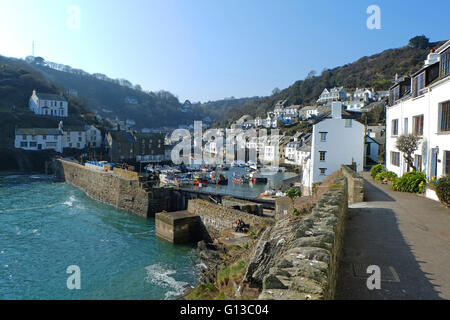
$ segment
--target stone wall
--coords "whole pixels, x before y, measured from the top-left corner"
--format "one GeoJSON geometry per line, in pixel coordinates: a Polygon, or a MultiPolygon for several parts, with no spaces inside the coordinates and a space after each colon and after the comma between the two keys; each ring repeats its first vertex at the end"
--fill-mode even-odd
{"type": "Polygon", "coordinates": [[[105,172],[88,169],[79,164],[62,160],[56,160],[54,164],[57,178],[83,190],[90,197],[95,200],[112,205],[119,209],[144,217],[149,217],[155,213],[166,209],[167,200],[165,191],[154,190],[147,192],[141,188],[138,180],[131,180],[115,175],[111,172],[105,172]]]}
{"type": "Polygon", "coordinates": [[[113,174],[118,177],[121,177],[125,179],[132,180],[138,180],[138,173],[133,171],[126,170],[118,168],[114,168],[113,174]]]}
{"type": "Polygon", "coordinates": [[[343,175],[347,178],[348,184],[348,199],[349,203],[356,203],[364,201],[364,181],[362,177],[350,166],[343,165],[340,170],[343,175]]]}
{"type": "Polygon", "coordinates": [[[234,228],[237,220],[241,218],[246,224],[250,224],[252,226],[263,223],[266,223],[267,219],[258,216],[222,206],[205,200],[198,199],[189,200],[188,207],[188,212],[200,216],[202,222],[208,233],[211,238],[218,238],[223,228],[228,230],[234,228]]]}
{"type": "Polygon", "coordinates": [[[339,262],[341,256],[348,204],[348,193],[347,178],[341,176],[332,184],[313,209],[311,214],[304,219],[288,217],[277,220],[274,225],[266,229],[258,242],[245,274],[243,281],[253,287],[259,287],[262,291],[258,299],[302,300],[309,299],[334,299],[339,262]]]}

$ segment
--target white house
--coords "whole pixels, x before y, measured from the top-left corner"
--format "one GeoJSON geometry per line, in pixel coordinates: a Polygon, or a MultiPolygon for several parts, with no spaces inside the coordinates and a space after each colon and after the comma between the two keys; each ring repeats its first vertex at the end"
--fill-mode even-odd
{"type": "Polygon", "coordinates": [[[60,95],[43,93],[38,93],[34,89],[32,95],[29,101],[29,107],[31,111],[38,115],[44,115],[58,117],[68,117],[68,102],[66,98],[60,95]]]}
{"type": "Polygon", "coordinates": [[[63,149],[62,143],[62,139],[63,133],[59,128],[21,128],[15,130],[15,148],[20,148],[20,149],[37,151],[42,150],[54,150],[57,152],[62,153],[63,149]]]}
{"type": "Polygon", "coordinates": [[[319,103],[323,103],[333,101],[342,101],[346,99],[347,97],[347,93],[343,87],[336,87],[329,90],[325,88],[317,101],[319,103]]]}
{"type": "Polygon", "coordinates": [[[86,130],[85,126],[64,126],[63,128],[61,124],[60,128],[61,127],[63,131],[63,148],[84,149],[85,149],[87,145],[87,141],[86,130]]]}
{"type": "Polygon", "coordinates": [[[102,147],[102,135],[100,130],[94,126],[90,125],[86,125],[85,127],[86,137],[86,141],[87,147],[98,148],[102,147]]]}
{"type": "Polygon", "coordinates": [[[409,77],[403,78],[390,88],[390,103],[386,110],[386,166],[389,171],[393,171],[399,176],[403,175],[409,169],[402,153],[397,150],[396,145],[397,138],[403,134],[413,134],[421,138],[419,149],[413,154],[415,165],[418,170],[425,173],[428,178],[444,176],[450,174],[450,41],[448,41],[435,52],[429,54],[424,67],[409,77]]]}
{"type": "Polygon", "coordinates": [[[332,109],[331,118],[327,118],[319,122],[313,126],[313,130],[311,146],[311,158],[308,165],[308,168],[304,168],[304,177],[303,182],[306,192],[311,192],[312,184],[322,182],[327,176],[340,169],[341,165],[355,163],[357,172],[363,171],[364,157],[364,125],[352,119],[342,119],[342,102],[332,102],[332,109]]]}

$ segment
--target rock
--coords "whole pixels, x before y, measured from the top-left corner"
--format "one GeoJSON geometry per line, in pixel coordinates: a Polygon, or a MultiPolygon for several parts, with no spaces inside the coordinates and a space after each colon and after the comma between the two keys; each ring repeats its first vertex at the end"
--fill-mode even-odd
{"type": "Polygon", "coordinates": [[[263,290],[272,289],[287,289],[288,287],[283,284],[274,274],[269,274],[265,276],[263,280],[263,290]]]}

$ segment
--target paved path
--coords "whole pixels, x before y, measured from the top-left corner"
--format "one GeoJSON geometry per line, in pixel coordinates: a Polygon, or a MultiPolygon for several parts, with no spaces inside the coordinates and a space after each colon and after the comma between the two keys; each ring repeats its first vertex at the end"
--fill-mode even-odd
{"type": "Polygon", "coordinates": [[[350,206],[337,294],[337,299],[450,299],[450,210],[439,203],[413,194],[395,192],[391,190],[390,186],[373,181],[368,173],[363,173],[365,184],[366,202],[354,204],[350,206]],[[365,273],[368,265],[378,265],[381,269],[381,289],[371,291],[367,288],[366,281],[370,275],[365,273]]]}

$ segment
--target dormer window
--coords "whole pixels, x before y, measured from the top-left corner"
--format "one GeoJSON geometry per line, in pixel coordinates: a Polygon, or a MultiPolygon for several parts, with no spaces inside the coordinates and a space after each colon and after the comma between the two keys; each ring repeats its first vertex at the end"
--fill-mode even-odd
{"type": "Polygon", "coordinates": [[[447,50],[442,53],[441,52],[440,67],[440,78],[443,78],[448,76],[449,74],[450,76],[450,49],[447,49],[447,50]]]}
{"type": "Polygon", "coordinates": [[[423,94],[423,91],[422,91],[425,87],[425,71],[423,71],[423,72],[413,78],[412,85],[412,89],[413,97],[415,97],[419,96],[423,94]]]}

